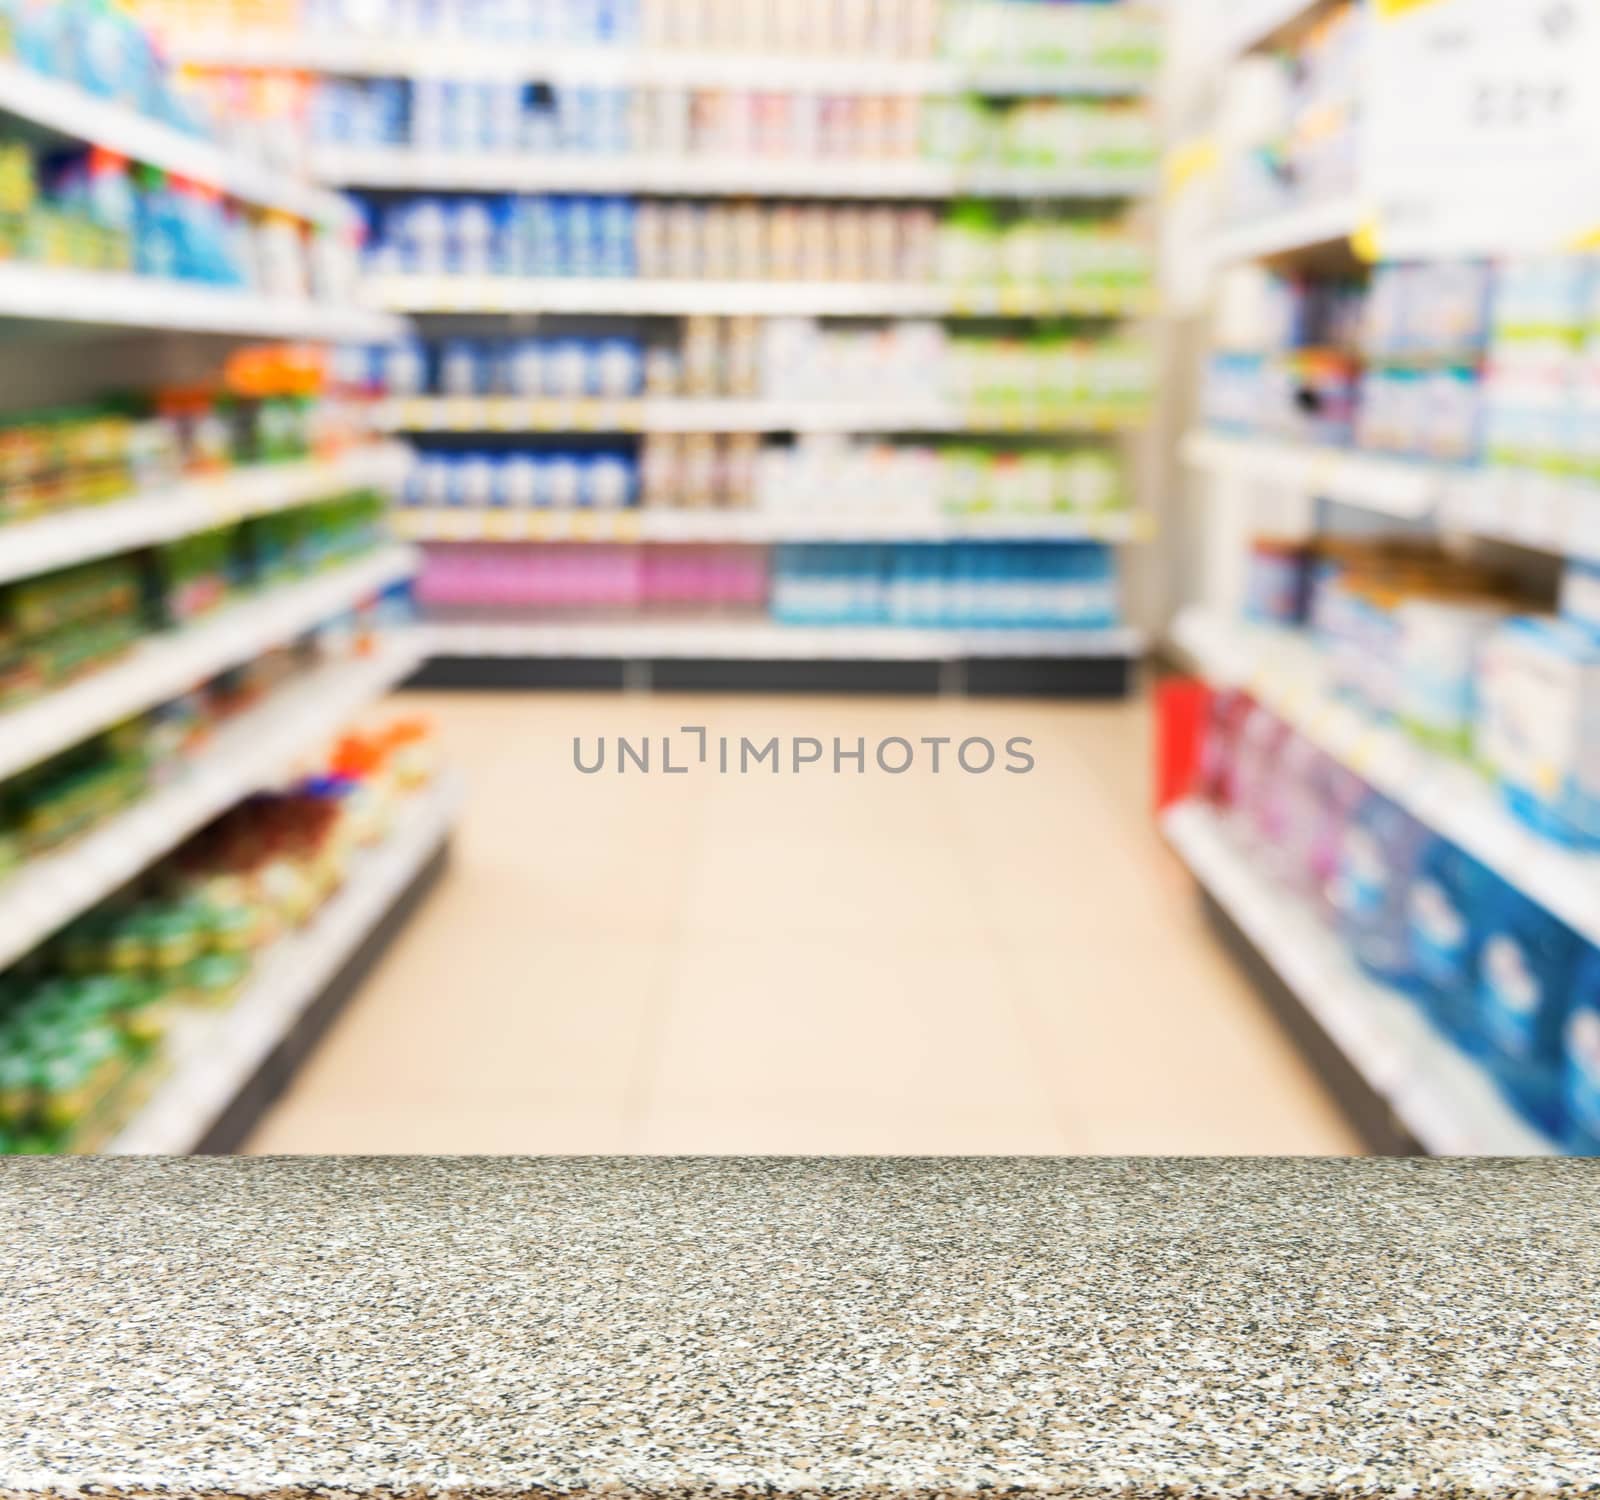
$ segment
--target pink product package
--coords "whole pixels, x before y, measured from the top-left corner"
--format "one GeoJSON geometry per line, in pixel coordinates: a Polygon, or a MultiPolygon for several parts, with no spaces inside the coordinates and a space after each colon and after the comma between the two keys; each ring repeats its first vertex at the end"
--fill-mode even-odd
{"type": "Polygon", "coordinates": [[[759,607],[765,603],[767,586],[766,554],[757,547],[671,546],[646,547],[614,544],[507,544],[449,544],[428,547],[415,592],[423,607],[504,609],[542,611],[623,611],[644,607],[721,606],[759,607]]]}

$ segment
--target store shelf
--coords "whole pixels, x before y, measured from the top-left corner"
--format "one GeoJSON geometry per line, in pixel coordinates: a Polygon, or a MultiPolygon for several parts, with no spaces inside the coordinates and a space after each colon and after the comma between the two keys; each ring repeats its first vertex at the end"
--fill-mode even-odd
{"type": "Polygon", "coordinates": [[[426,397],[392,399],[378,412],[379,425],[393,432],[678,433],[771,433],[782,432],[869,433],[900,432],[1105,432],[1134,429],[1148,422],[1147,412],[1083,407],[1049,410],[1018,406],[989,411],[937,402],[856,402],[733,400],[575,400],[426,397]]]}
{"type": "Polygon", "coordinates": [[[374,303],[396,313],[593,314],[683,316],[700,314],[720,316],[958,317],[1033,316],[1141,317],[1153,310],[1153,294],[1115,289],[946,286],[912,282],[833,282],[556,277],[540,278],[486,275],[375,274],[367,280],[374,303]]]}
{"type": "Polygon", "coordinates": [[[288,642],[413,574],[417,560],[410,548],[395,546],[300,581],[274,587],[179,631],[153,637],[120,660],[38,700],[0,716],[0,781],[136,714],[191,690],[203,680],[288,642]]]}
{"type": "Polygon", "coordinates": [[[409,451],[398,443],[367,446],[330,459],[254,466],[105,504],[81,507],[37,520],[0,524],[0,583],[103,557],[163,543],[190,534],[361,489],[394,489],[403,482],[410,462],[409,451]]]}
{"type": "Polygon", "coordinates": [[[273,696],[220,731],[215,741],[173,785],[159,790],[63,850],[28,862],[18,873],[0,882],[0,969],[22,957],[78,915],[100,903],[230,807],[276,779],[300,756],[318,748],[364,707],[414,672],[422,657],[410,638],[387,646],[376,657],[322,667],[307,680],[273,696]]]}
{"type": "Polygon", "coordinates": [[[668,619],[620,622],[480,623],[435,624],[423,628],[430,656],[481,658],[685,658],[715,660],[938,661],[977,658],[1129,659],[1144,649],[1139,632],[1124,628],[1109,630],[931,630],[902,627],[788,627],[764,617],[732,616],[710,620],[668,619]]]}
{"type": "Polygon", "coordinates": [[[1600,562],[1600,484],[1526,471],[1488,470],[1453,473],[1444,489],[1440,520],[1448,529],[1561,556],[1600,562]]]}
{"type": "Polygon", "coordinates": [[[1079,515],[996,515],[941,516],[921,510],[898,511],[866,501],[857,508],[788,513],[705,509],[635,509],[622,511],[482,509],[465,507],[400,509],[392,520],[400,536],[416,542],[523,542],[730,543],[940,541],[1144,541],[1154,533],[1150,517],[1126,511],[1079,515]]]}
{"type": "Polygon", "coordinates": [[[98,97],[72,83],[49,77],[16,61],[0,60],[0,113],[58,139],[93,144],[130,159],[217,189],[245,202],[329,226],[345,226],[353,220],[350,206],[338,195],[233,153],[218,145],[142,115],[127,105],[98,97]]]}
{"type": "Polygon", "coordinates": [[[436,76],[478,79],[510,78],[579,84],[883,94],[960,94],[1118,97],[1148,92],[1155,82],[1152,71],[1084,65],[966,63],[944,60],[645,50],[617,47],[549,47],[534,43],[493,44],[462,39],[311,35],[287,33],[214,33],[170,38],[182,60],[214,66],[287,69],[352,76],[391,77],[436,76]]]}
{"type": "Polygon", "coordinates": [[[1420,1144],[1433,1155],[1554,1155],[1555,1145],[1521,1119],[1501,1097],[1485,1072],[1432,1028],[1410,1000],[1364,976],[1312,912],[1264,875],[1259,855],[1233,842],[1215,812],[1197,803],[1171,810],[1163,819],[1167,837],[1204,888],[1238,927],[1370,1088],[1384,1100],[1420,1144]]]}
{"type": "Polygon", "coordinates": [[[1343,197],[1288,210],[1255,222],[1216,232],[1205,248],[1210,263],[1220,266],[1252,260],[1283,257],[1350,245],[1365,219],[1361,203],[1354,197],[1343,197]]]}
{"type": "Polygon", "coordinates": [[[403,326],[391,315],[350,306],[328,305],[311,299],[276,299],[209,285],[122,273],[71,270],[19,262],[0,264],[0,321],[207,334],[250,339],[337,342],[382,342],[398,336],[403,326]]]}
{"type": "Polygon", "coordinates": [[[320,180],[349,188],[437,192],[626,194],[887,199],[939,199],[957,197],[1120,199],[1143,196],[1155,186],[1153,171],[965,166],[897,159],[855,160],[762,158],[754,155],[707,157],[673,155],[572,153],[547,155],[513,153],[435,152],[404,148],[322,147],[312,153],[312,168],[320,180]]]}
{"type": "Polygon", "coordinates": [[[1312,444],[1201,433],[1190,434],[1183,445],[1184,462],[1208,473],[1249,482],[1279,485],[1305,495],[1417,521],[1431,515],[1445,494],[1452,471],[1445,466],[1373,455],[1312,444]]]}
{"type": "Polygon", "coordinates": [[[183,1018],[167,1042],[173,1070],[138,1114],[107,1146],[108,1153],[120,1155],[178,1155],[200,1150],[213,1128],[250,1086],[330,985],[370,939],[446,843],[460,799],[458,789],[447,780],[416,796],[401,812],[395,827],[380,846],[357,857],[344,885],[305,929],[281,941],[263,960],[239,999],[221,1014],[193,1013],[183,1018]]]}
{"type": "Polygon", "coordinates": [[[1324,662],[1314,645],[1290,632],[1243,624],[1193,609],[1180,616],[1174,637],[1212,681],[1244,688],[1317,745],[1430,828],[1450,840],[1593,943],[1600,944],[1600,857],[1570,851],[1531,832],[1505,808],[1491,786],[1471,768],[1428,751],[1398,730],[1375,722],[1330,694],[1324,662]]]}

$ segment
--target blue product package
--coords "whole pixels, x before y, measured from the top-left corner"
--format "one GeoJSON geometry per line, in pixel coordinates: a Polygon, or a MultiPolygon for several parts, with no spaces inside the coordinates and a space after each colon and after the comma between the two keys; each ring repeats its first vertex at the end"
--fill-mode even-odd
{"type": "Polygon", "coordinates": [[[545,395],[562,399],[575,399],[593,394],[593,341],[585,338],[570,337],[550,340],[546,346],[543,376],[545,395]]]}
{"type": "Polygon", "coordinates": [[[313,143],[321,145],[345,145],[354,143],[356,138],[356,121],[359,107],[358,86],[353,80],[326,78],[320,80],[312,92],[309,116],[309,133],[313,143]]]}
{"type": "Polygon", "coordinates": [[[420,274],[443,274],[453,269],[451,262],[454,250],[454,213],[443,200],[435,197],[423,197],[398,206],[390,220],[393,226],[395,215],[399,220],[397,239],[401,243],[405,268],[410,272],[420,274]]]}
{"type": "Polygon", "coordinates": [[[398,79],[375,79],[369,83],[369,97],[371,128],[374,144],[385,146],[400,146],[408,143],[409,95],[409,83],[398,79]]]}
{"type": "Polygon", "coordinates": [[[488,508],[493,503],[496,484],[497,460],[495,455],[479,452],[457,454],[454,470],[451,503],[472,509],[488,508]]]}
{"type": "Polygon", "coordinates": [[[1480,909],[1495,879],[1475,860],[1443,838],[1429,844],[1407,898],[1407,918],[1411,979],[1416,996],[1437,1028],[1467,1052],[1482,1052],[1483,1038],[1477,1021],[1476,973],[1482,934],[1480,909]]]}
{"type": "Polygon", "coordinates": [[[1496,880],[1481,906],[1482,941],[1478,966],[1478,1008],[1487,1064],[1503,1094],[1530,1122],[1549,1133],[1559,1134],[1562,1122],[1561,1077],[1561,1041],[1583,945],[1573,932],[1540,906],[1502,881],[1496,880]]]}
{"type": "Polygon", "coordinates": [[[1568,1151],[1583,1155],[1600,1155],[1600,950],[1588,947],[1579,963],[1572,1003],[1564,1033],[1564,1101],[1565,1130],[1563,1143],[1568,1151]]]}
{"type": "Polygon", "coordinates": [[[598,510],[620,510],[632,506],[635,498],[636,479],[630,459],[620,452],[606,453],[591,454],[584,463],[581,479],[581,505],[598,510]]]}
{"type": "Polygon", "coordinates": [[[635,338],[607,337],[599,340],[593,354],[594,394],[607,399],[624,399],[638,395],[643,383],[643,352],[639,341],[635,338]]]}
{"type": "Polygon", "coordinates": [[[447,270],[450,274],[485,276],[494,273],[496,252],[496,224],[490,200],[481,198],[461,198],[446,208],[447,237],[446,242],[447,270]]]}
{"type": "Polygon", "coordinates": [[[507,348],[503,372],[504,389],[509,395],[525,399],[536,398],[544,394],[545,384],[546,347],[544,341],[536,338],[523,338],[515,341],[507,348]]]}
{"type": "Polygon", "coordinates": [[[1412,968],[1407,898],[1434,836],[1394,802],[1375,792],[1366,798],[1345,826],[1333,890],[1337,928],[1359,966],[1383,982],[1405,987],[1411,982],[1412,968]]]}
{"type": "Polygon", "coordinates": [[[528,452],[513,452],[503,455],[499,465],[495,503],[500,507],[512,509],[526,509],[534,507],[540,503],[542,476],[537,456],[528,452]]]}
{"type": "Polygon", "coordinates": [[[422,396],[432,389],[428,348],[419,338],[408,337],[380,347],[375,352],[375,376],[381,389],[394,396],[405,397],[422,396]]]}
{"type": "Polygon", "coordinates": [[[636,206],[633,200],[623,197],[611,196],[596,200],[597,227],[594,254],[594,274],[609,277],[630,277],[636,273],[636,206]]]}
{"type": "Polygon", "coordinates": [[[545,492],[548,504],[557,510],[574,510],[584,502],[584,476],[581,462],[577,455],[569,453],[550,453],[545,458],[545,492]]]}
{"type": "Polygon", "coordinates": [[[1497,779],[1506,803],[1518,818],[1545,836],[1576,847],[1600,848],[1600,637],[1586,627],[1561,618],[1527,617],[1510,620],[1489,638],[1480,656],[1476,751],[1497,779]]]}
{"type": "Polygon", "coordinates": [[[438,359],[437,382],[438,394],[449,397],[477,397],[490,393],[490,358],[488,348],[478,340],[457,338],[448,340],[442,345],[438,359]]]}

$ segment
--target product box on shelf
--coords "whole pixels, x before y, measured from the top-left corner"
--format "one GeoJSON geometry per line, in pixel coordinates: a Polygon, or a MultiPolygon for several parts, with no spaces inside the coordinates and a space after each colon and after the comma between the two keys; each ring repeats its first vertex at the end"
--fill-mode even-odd
{"type": "Polygon", "coordinates": [[[1478,754],[1500,784],[1513,811],[1537,830],[1562,842],[1589,847],[1600,846],[1600,638],[1572,622],[1546,617],[1525,617],[1509,621],[1488,639],[1480,660],[1480,715],[1476,745],[1478,754]]]}

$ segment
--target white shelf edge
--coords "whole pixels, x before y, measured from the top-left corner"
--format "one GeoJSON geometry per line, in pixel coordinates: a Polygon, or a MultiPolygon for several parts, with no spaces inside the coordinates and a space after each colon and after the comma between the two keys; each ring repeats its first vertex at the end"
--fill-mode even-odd
{"type": "Polygon", "coordinates": [[[1448,530],[1566,557],[1600,561],[1600,485],[1580,479],[1491,466],[1481,467],[1435,460],[1398,458],[1313,444],[1199,431],[1185,438],[1182,457],[1190,467],[1218,475],[1294,488],[1303,493],[1407,520],[1437,519],[1448,530]]]}
{"type": "Polygon", "coordinates": [[[918,511],[874,513],[870,498],[857,509],[791,513],[684,509],[632,509],[619,511],[399,508],[391,518],[397,533],[411,542],[494,542],[745,543],[889,541],[1074,541],[1131,542],[1147,540],[1155,530],[1150,516],[1130,511],[1078,516],[979,515],[952,517],[918,511]]]}
{"type": "Polygon", "coordinates": [[[681,51],[613,46],[549,46],[535,42],[489,43],[463,39],[392,39],[383,37],[211,33],[169,38],[182,60],[211,66],[273,68],[369,77],[442,77],[539,79],[559,83],[753,88],[775,91],[818,89],[833,93],[978,93],[1130,98],[1153,91],[1157,79],[1149,72],[1078,63],[1021,63],[761,53],[681,51]]]}
{"type": "Polygon", "coordinates": [[[75,508],[34,520],[0,524],[0,582],[33,576],[69,565],[161,543],[254,516],[264,515],[358,488],[394,489],[403,482],[409,462],[408,450],[398,443],[367,445],[332,458],[247,466],[216,476],[182,482],[168,489],[133,495],[125,499],[75,508]]]}
{"type": "Polygon", "coordinates": [[[1197,803],[1172,808],[1162,819],[1166,836],[1199,882],[1231,917],[1333,1043],[1431,1155],[1557,1155],[1555,1144],[1520,1118],[1500,1096],[1485,1071],[1434,1031],[1410,1000],[1364,976],[1312,913],[1278,891],[1244,852],[1231,843],[1216,813],[1197,803]]]}
{"type": "Polygon", "coordinates": [[[989,196],[1027,198],[1139,198],[1154,190],[1156,173],[1118,170],[967,166],[898,159],[847,161],[586,153],[538,155],[509,152],[435,152],[404,148],[319,147],[312,152],[312,167],[318,179],[347,188],[523,193],[552,192],[789,196],[879,199],[989,196]]]}
{"type": "Polygon", "coordinates": [[[985,412],[981,406],[963,407],[943,402],[854,402],[751,400],[574,400],[427,397],[390,399],[378,410],[377,423],[390,432],[469,432],[768,433],[790,431],[831,433],[924,432],[934,433],[1039,431],[1096,433],[1134,430],[1148,421],[1148,413],[1073,407],[1035,409],[1025,405],[985,412]]]}
{"type": "Polygon", "coordinates": [[[353,220],[350,206],[338,195],[235,153],[220,145],[141,114],[123,103],[98,97],[70,81],[54,78],[13,60],[0,60],[0,113],[22,120],[61,137],[96,145],[137,161],[221,190],[236,199],[331,227],[345,227],[353,220]]]}
{"type": "Polygon", "coordinates": [[[1185,438],[1181,456],[1193,468],[1250,481],[1292,487],[1308,495],[1404,519],[1421,520],[1431,515],[1443,498],[1451,471],[1446,466],[1318,445],[1197,432],[1185,438]]]}
{"type": "Polygon", "coordinates": [[[278,645],[284,644],[415,572],[416,556],[407,546],[387,546],[376,553],[300,580],[270,587],[186,628],[158,635],[136,646],[128,655],[34,701],[0,715],[0,781],[131,717],[191,690],[202,681],[278,645]]]}
{"type": "Polygon", "coordinates": [[[1227,228],[1215,232],[1203,248],[1211,265],[1224,266],[1250,260],[1295,254],[1350,241],[1359,231],[1365,215],[1361,201],[1354,196],[1344,196],[1279,212],[1254,223],[1227,228]]]}
{"type": "Polygon", "coordinates": [[[1177,643],[1218,683],[1241,687],[1436,833],[1453,842],[1590,942],[1600,944],[1600,857],[1569,851],[1527,829],[1503,806],[1491,787],[1472,769],[1426,750],[1399,730],[1377,724],[1325,692],[1323,667],[1314,647],[1285,633],[1237,624],[1197,609],[1180,614],[1175,631],[1177,643]]]}
{"type": "Polygon", "coordinates": [[[0,320],[166,331],[256,339],[334,342],[381,342],[398,335],[402,326],[390,313],[308,299],[269,298],[241,290],[133,274],[57,268],[17,261],[0,264],[0,320]]]}
{"type": "Polygon", "coordinates": [[[171,1039],[174,1069],[134,1118],[105,1148],[109,1155],[178,1155],[192,1152],[303,1015],[385,917],[446,841],[461,797],[455,784],[446,778],[414,796],[384,843],[358,856],[344,884],[306,928],[281,940],[265,957],[237,1000],[221,1014],[194,1013],[171,1039]]]}
{"type": "Polygon", "coordinates": [[[505,658],[577,657],[581,658],[646,657],[739,660],[951,660],[964,658],[1033,657],[1056,659],[1118,659],[1136,657],[1144,650],[1142,634],[1130,628],[1038,630],[1016,629],[933,630],[910,627],[815,627],[782,625],[767,618],[735,617],[705,621],[497,623],[434,623],[422,627],[430,656],[505,658]]]}
{"type": "Polygon", "coordinates": [[[227,726],[173,785],[157,790],[64,849],[36,858],[0,885],[0,970],[24,955],[76,917],[104,900],[230,807],[271,782],[297,758],[337,733],[352,715],[412,673],[422,658],[414,639],[388,645],[372,658],[330,665],[252,709],[227,726]]]}
{"type": "Polygon", "coordinates": [[[368,280],[375,302],[393,313],[607,313],[676,316],[700,313],[727,315],[988,317],[993,316],[1079,316],[1087,318],[1138,319],[1148,315],[1156,306],[1155,295],[1108,295],[1038,291],[1028,288],[946,286],[912,282],[786,282],[782,281],[409,274],[376,272],[368,280]]]}

